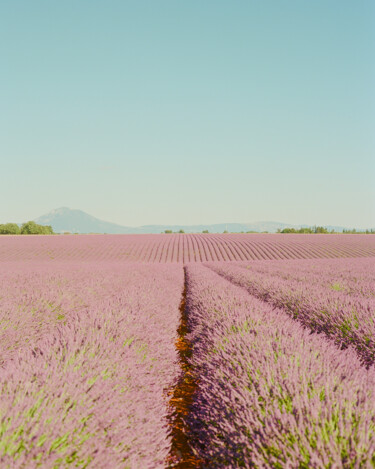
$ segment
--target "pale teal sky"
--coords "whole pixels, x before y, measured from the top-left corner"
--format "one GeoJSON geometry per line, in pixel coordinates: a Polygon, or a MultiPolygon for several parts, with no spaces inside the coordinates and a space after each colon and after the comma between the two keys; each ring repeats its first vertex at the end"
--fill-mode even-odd
{"type": "Polygon", "coordinates": [[[80,209],[103,219],[126,225],[162,223],[181,224],[275,220],[289,223],[326,224],[363,227],[375,227],[375,2],[371,0],[260,1],[250,0],[135,0],[54,0],[0,1],[0,222],[32,219],[62,205],[80,209]]]}

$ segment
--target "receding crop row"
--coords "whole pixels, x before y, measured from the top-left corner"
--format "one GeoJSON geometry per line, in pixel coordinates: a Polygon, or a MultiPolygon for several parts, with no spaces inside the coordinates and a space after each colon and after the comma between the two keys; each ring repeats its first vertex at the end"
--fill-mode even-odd
{"type": "Polygon", "coordinates": [[[206,467],[240,467],[277,468],[292,467],[307,468],[372,467],[375,463],[375,372],[360,366],[359,360],[353,350],[341,351],[322,335],[312,334],[282,311],[272,308],[203,266],[187,266],[187,312],[192,332],[189,338],[193,344],[192,363],[199,385],[189,419],[192,443],[197,454],[206,461],[206,467]]]}
{"type": "Polygon", "coordinates": [[[179,306],[183,284],[183,270],[177,266],[147,266],[113,263],[87,264],[64,263],[51,265],[43,264],[30,266],[16,265],[1,273],[0,289],[0,323],[3,327],[1,346],[2,360],[0,378],[0,466],[12,468],[57,467],[130,468],[149,468],[164,467],[171,445],[167,389],[174,385],[180,372],[174,343],[176,339],[179,320],[179,306]]]}
{"type": "Polygon", "coordinates": [[[235,284],[245,288],[249,293],[275,307],[282,309],[305,326],[313,331],[323,333],[329,337],[340,347],[344,348],[350,346],[354,347],[363,363],[370,366],[375,360],[375,299],[358,296],[346,295],[339,291],[332,290],[319,286],[314,286],[307,281],[303,283],[292,280],[285,280],[279,277],[260,273],[231,264],[209,264],[214,271],[235,284]]]}
{"type": "Polygon", "coordinates": [[[358,257],[375,256],[375,236],[341,235],[291,235],[269,234],[151,234],[149,235],[92,235],[30,236],[26,237],[6,236],[0,238],[0,261],[26,260],[30,261],[41,260],[47,261],[66,260],[76,261],[103,260],[150,263],[187,263],[194,262],[268,260],[314,258],[358,257]]]}
{"type": "Polygon", "coordinates": [[[338,291],[350,296],[375,297],[375,258],[345,258],[343,259],[326,259],[312,260],[308,259],[294,260],[288,260],[269,262],[257,262],[238,264],[254,272],[270,275],[281,279],[295,281],[328,289],[338,291]]]}

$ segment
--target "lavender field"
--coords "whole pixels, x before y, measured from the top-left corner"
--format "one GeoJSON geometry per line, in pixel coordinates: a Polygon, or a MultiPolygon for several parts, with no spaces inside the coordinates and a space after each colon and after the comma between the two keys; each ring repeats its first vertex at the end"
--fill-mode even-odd
{"type": "Polygon", "coordinates": [[[337,235],[185,235],[61,236],[4,237],[0,238],[0,468],[17,468],[233,468],[375,468],[375,241],[373,236],[337,235]]]}

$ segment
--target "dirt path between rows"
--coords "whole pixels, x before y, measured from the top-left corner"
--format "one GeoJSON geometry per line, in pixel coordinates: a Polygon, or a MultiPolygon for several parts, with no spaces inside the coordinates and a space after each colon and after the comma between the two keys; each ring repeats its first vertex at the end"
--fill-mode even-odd
{"type": "Polygon", "coordinates": [[[172,442],[170,454],[166,464],[168,468],[188,469],[201,467],[204,462],[197,457],[192,450],[189,438],[189,427],[186,420],[193,402],[193,398],[198,386],[198,380],[195,376],[189,361],[192,354],[192,344],[186,337],[189,332],[188,319],[188,313],[186,309],[186,296],[187,292],[186,275],[185,271],[185,279],[184,288],[180,305],[181,320],[178,330],[178,337],[175,343],[180,362],[181,371],[181,375],[176,386],[169,394],[171,397],[169,402],[171,409],[172,442]]]}

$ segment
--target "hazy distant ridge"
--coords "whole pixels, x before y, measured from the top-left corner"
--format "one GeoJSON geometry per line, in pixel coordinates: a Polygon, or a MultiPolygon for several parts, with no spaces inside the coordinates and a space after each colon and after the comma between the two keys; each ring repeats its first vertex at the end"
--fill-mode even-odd
{"type": "MultiPolygon", "coordinates": [[[[189,225],[146,225],[138,227],[132,227],[124,226],[101,220],[86,213],[80,210],[63,207],[52,211],[35,219],[35,222],[45,225],[51,225],[54,231],[58,233],[66,232],[77,233],[93,233],[126,234],[159,233],[167,230],[178,231],[182,229],[187,233],[196,232],[201,232],[204,230],[221,233],[225,230],[231,232],[261,231],[276,232],[278,228],[282,229],[286,227],[297,228],[310,226],[308,225],[292,225],[281,222],[268,221],[264,221],[249,223],[229,223],[211,224],[189,225]]],[[[342,231],[344,227],[336,226],[327,226],[328,230],[342,231]]]]}
{"type": "Polygon", "coordinates": [[[55,232],[88,233],[97,233],[120,234],[131,233],[132,228],[129,228],[109,222],[103,221],[80,210],[74,209],[70,209],[66,207],[61,207],[52,211],[35,219],[36,223],[47,225],[51,225],[55,232]]]}

